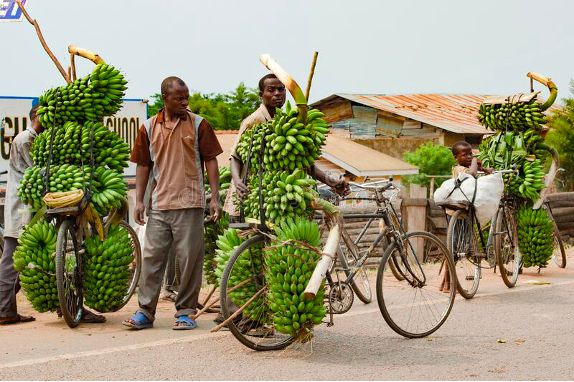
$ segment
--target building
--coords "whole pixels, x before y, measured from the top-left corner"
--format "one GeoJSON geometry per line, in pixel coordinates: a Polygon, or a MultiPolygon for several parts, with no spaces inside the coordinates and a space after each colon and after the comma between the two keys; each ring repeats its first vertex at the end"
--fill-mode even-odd
{"type": "Polygon", "coordinates": [[[488,96],[484,95],[451,95],[429,94],[393,95],[368,95],[339,93],[316,102],[312,106],[322,111],[325,115],[325,119],[333,125],[335,133],[339,131],[354,141],[397,158],[402,158],[404,152],[415,150],[422,143],[431,141],[448,146],[459,140],[465,140],[475,146],[480,143],[483,135],[491,132],[479,124],[477,117],[479,105],[488,96]]]}

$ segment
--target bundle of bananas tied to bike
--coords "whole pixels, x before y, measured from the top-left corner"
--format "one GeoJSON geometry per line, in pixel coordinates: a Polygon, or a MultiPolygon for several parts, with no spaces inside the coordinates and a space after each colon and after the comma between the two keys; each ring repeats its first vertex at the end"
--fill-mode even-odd
{"type": "Polygon", "coordinates": [[[49,127],[36,137],[32,145],[31,156],[36,166],[45,166],[51,153],[51,158],[50,162],[52,165],[71,164],[90,163],[93,152],[95,166],[106,166],[119,172],[123,172],[123,168],[127,167],[130,153],[130,146],[115,133],[111,131],[100,122],[87,122],[83,124],[76,122],[66,122],[62,127],[49,127]],[[53,131],[55,129],[53,145],[51,152],[49,146],[53,131]],[[92,149],[90,143],[93,135],[94,144],[92,149]]]}
{"type": "MultiPolygon", "coordinates": [[[[59,305],[56,283],[55,271],[56,271],[54,254],[57,240],[55,227],[51,224],[44,220],[39,221],[28,225],[18,239],[18,245],[13,255],[14,263],[14,268],[19,274],[20,284],[32,306],[37,312],[56,311],[59,305]]],[[[71,266],[74,264],[66,264],[66,266],[71,266]]]]}
{"type": "Polygon", "coordinates": [[[130,268],[133,261],[134,246],[126,229],[119,225],[110,225],[106,239],[102,241],[96,236],[89,237],[85,242],[86,253],[84,265],[84,276],[85,302],[87,306],[102,312],[114,311],[121,305],[130,285],[131,274],[134,270],[130,268]]]}
{"type": "Polygon", "coordinates": [[[106,116],[113,115],[120,110],[126,87],[127,82],[121,72],[112,66],[103,63],[97,65],[89,75],[78,79],[64,86],[49,89],[39,97],[39,107],[37,114],[41,124],[45,127],[62,124],[69,121],[76,121],[99,120],[106,116]]]}
{"type": "Polygon", "coordinates": [[[305,299],[304,291],[321,256],[317,251],[308,248],[320,246],[320,235],[319,228],[316,222],[298,218],[292,224],[282,223],[275,229],[277,237],[265,259],[267,270],[265,274],[267,284],[270,291],[267,296],[267,303],[273,315],[273,322],[277,331],[290,335],[301,342],[306,342],[312,338],[312,327],[321,323],[326,314],[326,310],[323,302],[324,296],[324,288],[320,288],[319,293],[311,300],[305,299]]]}
{"type": "Polygon", "coordinates": [[[554,239],[553,232],[554,228],[551,220],[546,211],[542,209],[534,210],[528,206],[524,206],[519,210],[517,215],[519,248],[521,252],[524,267],[546,267],[553,254],[553,249],[554,239]]]}
{"type": "MultiPolygon", "coordinates": [[[[252,251],[242,253],[231,273],[228,279],[228,289],[233,289],[229,293],[229,297],[236,306],[241,306],[247,302],[257,291],[257,281],[253,278],[253,274],[259,274],[263,272],[263,243],[256,247],[251,247],[252,251]]],[[[227,264],[236,249],[244,242],[246,238],[240,235],[238,230],[231,228],[218,237],[216,255],[215,259],[217,263],[215,274],[218,280],[221,280],[227,264]]],[[[243,314],[253,320],[265,323],[268,309],[266,306],[264,296],[259,296],[250,304],[244,309],[243,314]]]]}
{"type": "Polygon", "coordinates": [[[494,135],[486,138],[481,145],[479,157],[482,161],[484,167],[492,167],[496,170],[504,170],[515,169],[514,173],[503,174],[507,192],[522,201],[522,205],[517,215],[517,226],[519,246],[522,253],[522,259],[525,267],[535,266],[544,267],[552,254],[552,223],[546,211],[532,209],[534,204],[540,197],[540,193],[546,186],[544,180],[544,166],[550,160],[558,161],[558,155],[555,149],[545,144],[542,124],[547,121],[543,113],[554,103],[557,97],[557,88],[551,80],[530,72],[528,76],[546,85],[550,92],[549,98],[543,103],[537,100],[538,93],[509,97],[502,103],[487,102],[481,105],[479,111],[479,121],[487,127],[499,131],[494,135]]]}

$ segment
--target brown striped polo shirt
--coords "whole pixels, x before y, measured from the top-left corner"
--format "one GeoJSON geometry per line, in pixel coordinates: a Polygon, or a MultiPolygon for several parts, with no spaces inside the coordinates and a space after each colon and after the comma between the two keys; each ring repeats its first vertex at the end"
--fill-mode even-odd
{"type": "Polygon", "coordinates": [[[152,167],[151,173],[153,181],[151,193],[151,210],[170,210],[190,208],[205,208],[203,173],[204,162],[215,158],[223,151],[211,126],[205,119],[188,111],[188,118],[184,120],[178,119],[172,127],[165,123],[164,111],[162,108],[157,115],[145,121],[140,128],[132,151],[130,160],[139,165],[152,167]]]}

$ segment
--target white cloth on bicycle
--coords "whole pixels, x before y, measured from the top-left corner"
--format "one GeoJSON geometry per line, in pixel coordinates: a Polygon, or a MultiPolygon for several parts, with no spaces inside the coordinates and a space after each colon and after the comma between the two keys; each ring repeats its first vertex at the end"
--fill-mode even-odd
{"type": "Polygon", "coordinates": [[[483,176],[476,179],[470,174],[462,173],[455,179],[446,180],[433,194],[435,203],[448,203],[473,202],[477,218],[481,225],[485,224],[493,218],[497,211],[504,189],[504,182],[500,173],[483,176]],[[476,187],[476,195],[474,195],[476,187]]]}
{"type": "Polygon", "coordinates": [[[32,214],[30,207],[21,202],[17,194],[19,185],[27,168],[33,166],[33,161],[30,154],[33,141],[38,134],[33,128],[30,127],[16,135],[11,144],[4,210],[4,237],[19,238],[25,224],[29,223],[32,214]]]}

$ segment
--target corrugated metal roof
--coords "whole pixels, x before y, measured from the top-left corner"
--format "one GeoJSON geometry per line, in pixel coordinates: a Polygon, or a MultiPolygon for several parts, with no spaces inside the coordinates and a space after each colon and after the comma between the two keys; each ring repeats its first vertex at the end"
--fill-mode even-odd
{"type": "Polygon", "coordinates": [[[314,103],[314,106],[333,101],[339,97],[361,104],[434,126],[451,132],[463,134],[487,134],[492,132],[480,125],[477,118],[479,105],[488,95],[453,95],[431,94],[389,95],[369,95],[339,93],[314,103]]]}

